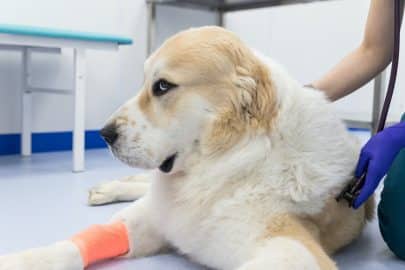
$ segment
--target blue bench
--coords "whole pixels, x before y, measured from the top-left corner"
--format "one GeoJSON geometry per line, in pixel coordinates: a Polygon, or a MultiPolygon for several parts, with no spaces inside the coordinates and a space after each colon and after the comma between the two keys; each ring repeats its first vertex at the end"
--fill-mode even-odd
{"type": "Polygon", "coordinates": [[[85,51],[88,49],[117,50],[121,45],[128,45],[132,44],[132,39],[126,37],[101,33],[86,32],[52,28],[30,26],[24,25],[0,24],[0,49],[11,50],[20,50],[22,53],[22,71],[21,75],[22,95],[22,114],[21,124],[22,128],[21,145],[21,155],[26,156],[31,155],[31,119],[32,93],[39,93],[73,94],[75,99],[73,138],[73,171],[78,172],[84,170],[84,157],[85,107],[85,85],[86,77],[85,66],[86,56],[85,51]],[[58,52],[63,48],[73,48],[74,66],[73,89],[54,89],[42,87],[33,87],[29,85],[30,68],[31,54],[36,51],[47,52],[51,53],[58,52]]]}

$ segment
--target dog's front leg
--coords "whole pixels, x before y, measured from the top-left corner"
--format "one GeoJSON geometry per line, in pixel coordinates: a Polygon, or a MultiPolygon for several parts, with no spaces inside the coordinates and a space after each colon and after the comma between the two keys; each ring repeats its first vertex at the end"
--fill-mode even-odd
{"type": "Polygon", "coordinates": [[[79,249],[76,246],[72,241],[62,241],[49,246],[27,250],[22,252],[8,255],[0,256],[0,270],[79,270],[83,269],[83,264],[79,249]]]}
{"type": "MultiPolygon", "coordinates": [[[[148,200],[146,196],[120,212],[113,218],[114,222],[122,222],[126,232],[125,235],[129,247],[123,254],[104,250],[98,251],[97,249],[99,245],[109,246],[114,245],[114,240],[116,237],[116,231],[106,237],[100,234],[90,235],[90,241],[80,246],[76,241],[68,240],[44,247],[33,249],[10,255],[0,256],[0,270],[83,270],[85,266],[94,262],[94,256],[97,260],[113,258],[119,255],[124,255],[134,257],[140,257],[153,254],[165,247],[165,241],[151,224],[148,200]],[[109,243],[104,243],[105,239],[113,242],[109,243]],[[100,252],[106,255],[101,257],[100,252]]],[[[106,225],[107,231],[111,228],[106,225]]]]}
{"type": "Polygon", "coordinates": [[[147,194],[133,204],[114,215],[112,219],[114,221],[120,221],[124,222],[128,231],[129,241],[129,252],[124,256],[129,257],[143,257],[158,253],[161,250],[167,247],[167,243],[152,223],[151,216],[149,198],[148,194],[147,194]]]}

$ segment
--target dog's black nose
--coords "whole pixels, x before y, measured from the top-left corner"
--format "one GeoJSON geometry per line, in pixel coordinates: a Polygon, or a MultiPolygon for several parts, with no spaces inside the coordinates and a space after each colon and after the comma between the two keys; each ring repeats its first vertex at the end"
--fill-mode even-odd
{"type": "Polygon", "coordinates": [[[110,145],[113,145],[116,140],[117,140],[118,136],[117,129],[115,124],[109,124],[107,125],[101,129],[100,134],[103,139],[110,145]]]}

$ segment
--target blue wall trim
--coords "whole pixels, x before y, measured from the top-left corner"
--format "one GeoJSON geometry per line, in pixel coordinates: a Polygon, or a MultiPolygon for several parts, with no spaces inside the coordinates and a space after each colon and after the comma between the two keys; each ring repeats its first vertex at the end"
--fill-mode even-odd
{"type": "Polygon", "coordinates": [[[366,132],[370,132],[370,129],[368,128],[348,128],[349,131],[359,131],[366,132]]]}
{"type": "MultiPolygon", "coordinates": [[[[66,132],[60,132],[38,133],[32,133],[32,152],[34,153],[56,151],[66,151],[72,149],[72,131],[66,132]]],[[[5,155],[20,154],[20,134],[0,134],[0,155],[5,155]]],[[[106,143],[100,138],[98,130],[90,130],[85,132],[85,145],[86,149],[103,148],[107,147],[106,143]]]]}

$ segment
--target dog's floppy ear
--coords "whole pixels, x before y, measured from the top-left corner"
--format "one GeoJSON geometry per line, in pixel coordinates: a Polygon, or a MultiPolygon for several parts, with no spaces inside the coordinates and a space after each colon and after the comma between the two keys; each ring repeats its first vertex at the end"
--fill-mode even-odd
{"type": "Polygon", "coordinates": [[[208,144],[214,153],[216,152],[227,149],[238,142],[238,140],[248,132],[254,132],[259,130],[262,132],[269,132],[277,115],[276,100],[275,90],[270,79],[270,71],[250,50],[242,45],[239,47],[232,46],[228,46],[225,51],[232,60],[234,67],[234,72],[231,84],[232,91],[230,92],[229,103],[219,114],[212,128],[208,144]]]}
{"type": "Polygon", "coordinates": [[[241,58],[239,64],[235,69],[236,77],[234,83],[238,91],[238,96],[237,105],[241,109],[237,112],[247,125],[248,125],[252,128],[259,127],[269,130],[276,115],[276,98],[274,89],[270,77],[270,70],[259,59],[250,52],[246,55],[249,60],[244,62],[241,58]]]}
{"type": "Polygon", "coordinates": [[[252,100],[253,102],[252,94],[255,90],[257,87],[257,83],[255,79],[249,74],[248,70],[240,66],[236,66],[236,77],[234,81],[234,83],[238,90],[239,90],[237,94],[240,96],[238,96],[240,103],[241,107],[246,107],[251,106],[252,100]]]}

